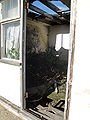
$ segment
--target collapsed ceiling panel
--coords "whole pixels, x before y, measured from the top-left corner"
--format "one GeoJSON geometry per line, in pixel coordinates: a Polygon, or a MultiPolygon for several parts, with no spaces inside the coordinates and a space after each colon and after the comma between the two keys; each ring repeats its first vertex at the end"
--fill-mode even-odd
{"type": "MultiPolygon", "coordinates": [[[[43,19],[45,23],[47,21],[51,23],[52,24],[69,24],[70,22],[70,11],[69,7],[67,7],[65,3],[60,1],[61,0],[54,1],[56,0],[30,0],[29,3],[30,3],[29,8],[29,12],[28,16],[33,17],[34,20],[34,18],[41,21],[43,21],[39,19],[43,19]]],[[[68,4],[70,2],[69,0],[68,4]]],[[[69,6],[69,4],[67,5],[69,6]]]]}

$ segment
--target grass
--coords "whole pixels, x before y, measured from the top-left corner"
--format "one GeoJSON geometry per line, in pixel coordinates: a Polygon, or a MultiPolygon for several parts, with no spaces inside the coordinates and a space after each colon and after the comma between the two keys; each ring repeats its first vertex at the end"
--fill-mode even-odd
{"type": "MultiPolygon", "coordinates": [[[[50,103],[53,107],[54,106],[61,100],[65,100],[66,90],[66,83],[65,83],[60,86],[58,86],[59,92],[57,94],[55,91],[51,93],[48,97],[48,98],[54,100],[50,103]]],[[[62,79],[62,81],[63,81],[63,80],[62,79]]]]}

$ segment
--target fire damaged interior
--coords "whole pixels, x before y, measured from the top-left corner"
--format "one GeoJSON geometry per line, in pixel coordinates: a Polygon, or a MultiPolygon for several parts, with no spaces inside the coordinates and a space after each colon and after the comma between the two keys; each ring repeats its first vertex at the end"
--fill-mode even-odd
{"type": "Polygon", "coordinates": [[[70,1],[68,0],[56,0],[58,1],[52,0],[29,0],[27,5],[28,7],[27,13],[26,28],[26,89],[28,96],[27,94],[26,101],[26,108],[27,110],[32,112],[37,115],[43,116],[43,119],[49,119],[54,120],[52,119],[59,120],[63,120],[64,113],[65,99],[66,88],[67,76],[68,59],[69,45],[69,39],[70,19],[70,1]]]}

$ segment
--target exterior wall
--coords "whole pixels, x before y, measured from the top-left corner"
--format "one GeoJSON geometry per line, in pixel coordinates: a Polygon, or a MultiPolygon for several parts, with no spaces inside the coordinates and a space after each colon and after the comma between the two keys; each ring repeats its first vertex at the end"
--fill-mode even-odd
{"type": "Polygon", "coordinates": [[[71,94],[71,105],[70,109],[69,120],[90,120],[90,80],[89,76],[90,72],[90,29],[90,13],[89,15],[90,7],[90,1],[88,0],[85,1],[77,0],[77,10],[76,25],[75,48],[74,60],[73,73],[72,91],[71,94]]]}
{"type": "MultiPolygon", "coordinates": [[[[23,94],[24,89],[23,91],[24,87],[22,90],[23,81],[25,81],[21,79],[22,75],[20,74],[22,74],[22,70],[21,67],[23,66],[20,66],[20,63],[22,63],[22,47],[23,43],[21,43],[25,40],[23,40],[24,38],[22,37],[24,37],[23,33],[24,35],[23,28],[23,2],[25,1],[21,0],[19,1],[21,2],[17,1],[19,2],[17,3],[21,3],[17,6],[21,7],[17,9],[20,10],[21,11],[17,11],[20,12],[20,16],[16,16],[16,18],[10,19],[8,22],[8,19],[5,20],[7,20],[6,23],[10,22],[9,21],[20,20],[20,59],[19,61],[15,60],[9,60],[5,58],[2,57],[1,59],[1,54],[0,52],[0,56],[1,60],[0,58],[0,97],[4,97],[7,100],[16,105],[20,107],[23,107],[23,104],[22,106],[24,99],[23,101],[24,94],[23,96],[24,92],[23,94]]],[[[1,45],[1,34],[0,36],[0,47],[1,45]]],[[[0,20],[0,25],[1,27],[1,23],[2,23],[0,20]]]]}
{"type": "Polygon", "coordinates": [[[20,107],[21,106],[20,99],[20,86],[21,88],[20,83],[20,67],[7,64],[1,63],[0,64],[0,96],[1,96],[8,100],[14,104],[20,107]]]}

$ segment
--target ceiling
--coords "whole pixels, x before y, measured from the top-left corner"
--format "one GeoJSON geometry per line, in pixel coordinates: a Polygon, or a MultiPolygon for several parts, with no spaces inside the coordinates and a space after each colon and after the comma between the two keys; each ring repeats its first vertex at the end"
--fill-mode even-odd
{"type": "Polygon", "coordinates": [[[36,19],[36,20],[44,22],[52,25],[61,24],[69,24],[70,22],[70,1],[68,0],[29,0],[29,4],[28,17],[30,17],[32,19],[36,19]]]}

